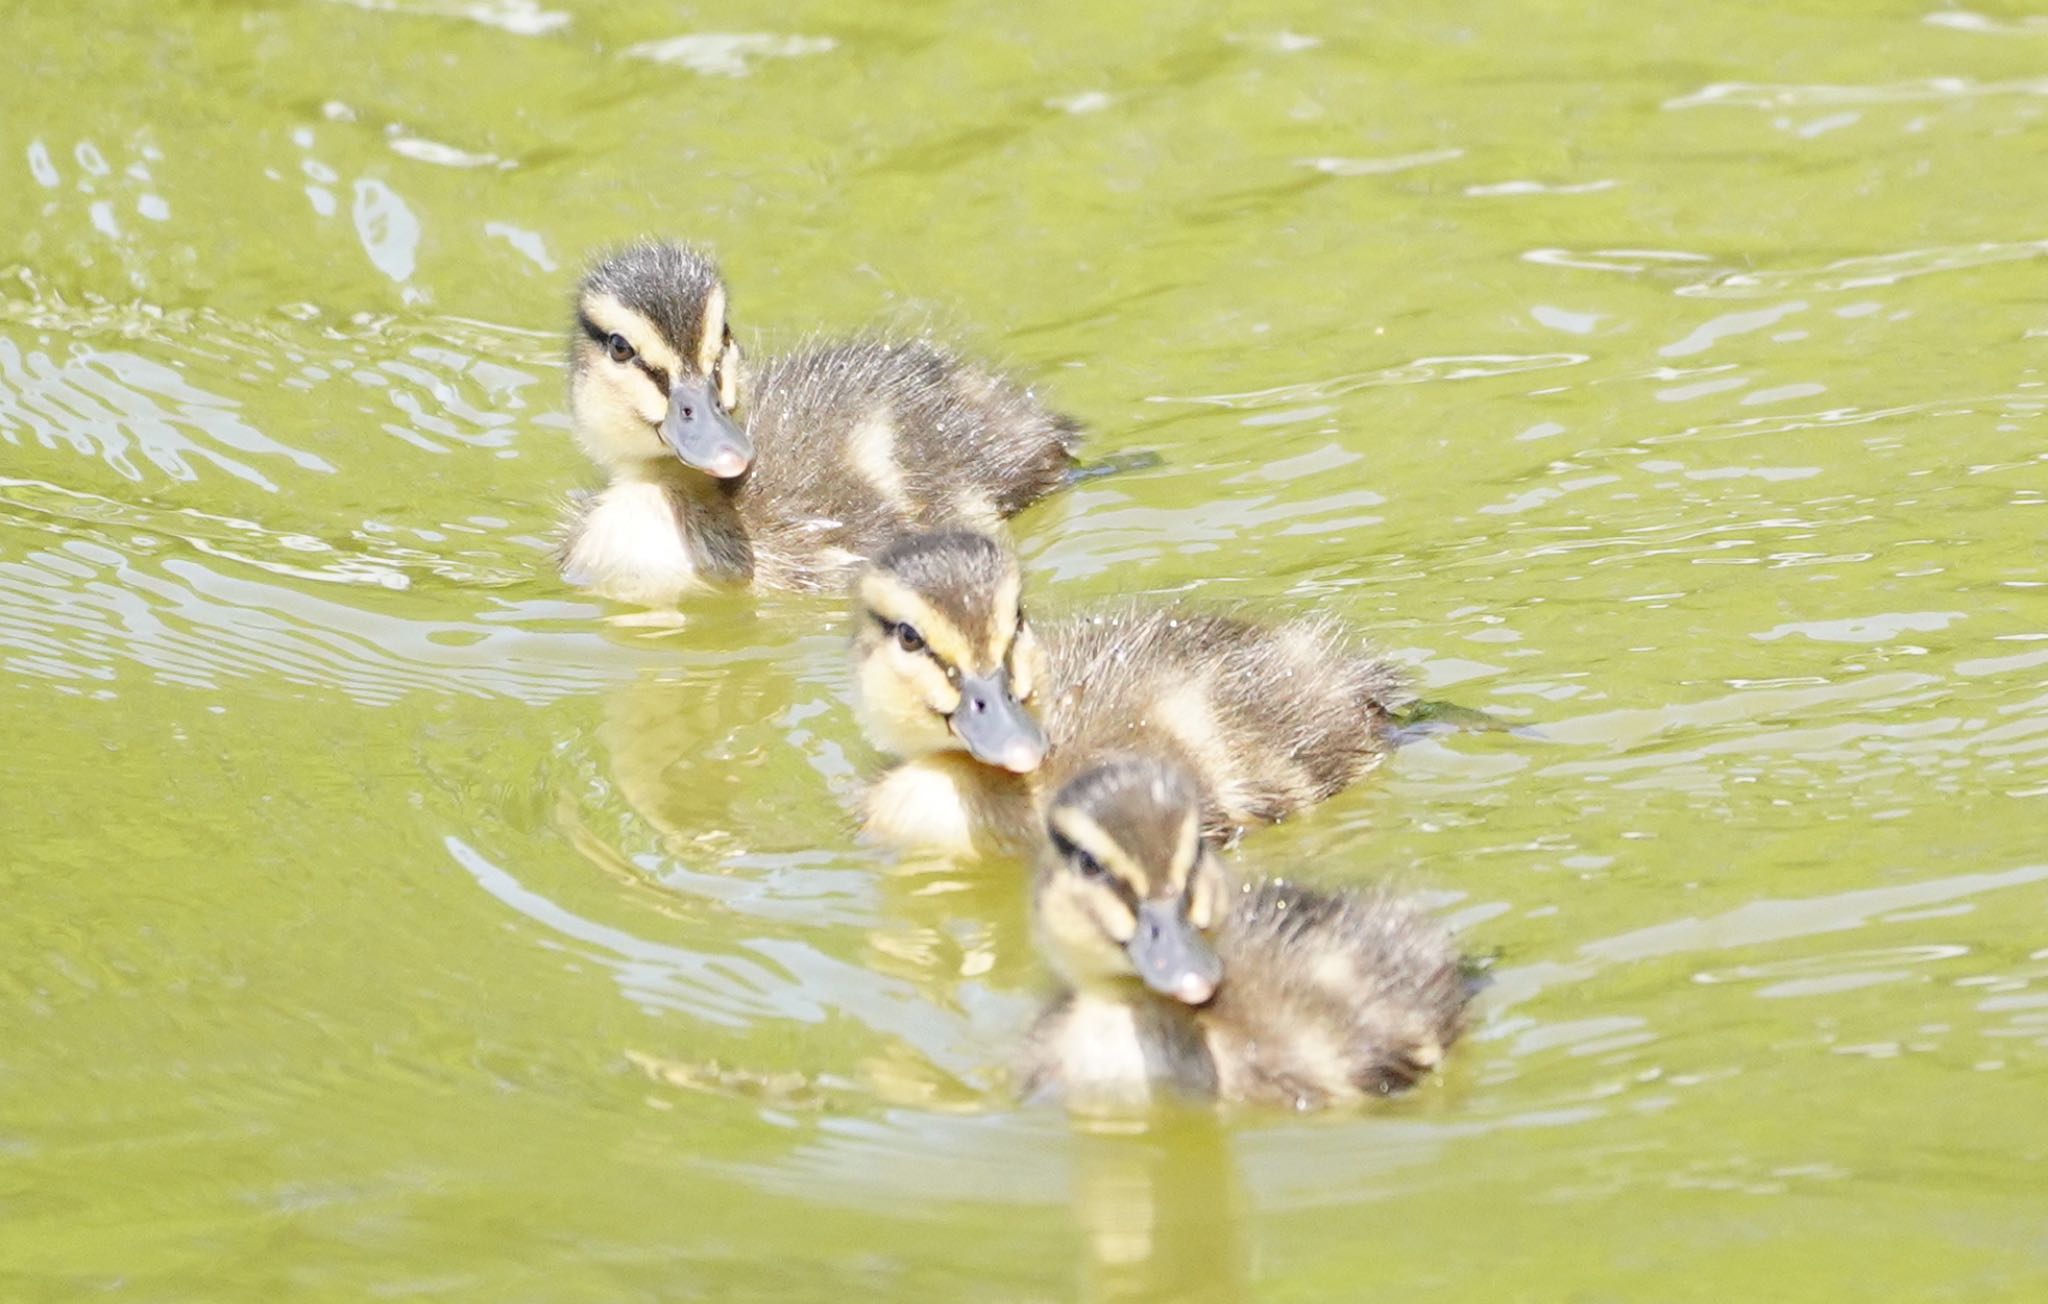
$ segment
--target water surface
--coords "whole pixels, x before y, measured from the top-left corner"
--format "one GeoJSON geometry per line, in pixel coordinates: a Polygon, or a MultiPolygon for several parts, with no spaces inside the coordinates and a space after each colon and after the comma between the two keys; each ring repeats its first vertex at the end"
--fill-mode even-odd
{"type": "Polygon", "coordinates": [[[1056,1299],[1144,1294],[1270,1299],[2029,1299],[2048,1287],[2048,849],[2048,387],[2042,15],[1895,5],[1583,7],[1482,2],[1439,14],[1333,5],[616,8],[566,0],[360,0],[275,7],[115,4],[7,7],[15,74],[0,83],[0,886],[0,1276],[18,1299],[1056,1299]],[[647,230],[714,245],[755,353],[866,325],[929,330],[1007,363],[1093,427],[1095,451],[1160,450],[1160,466],[1093,483],[1018,522],[1036,605],[1051,610],[1130,590],[1331,610],[1373,631],[1435,695],[1539,727],[1545,738],[1460,734],[1410,747],[1369,784],[1245,846],[1247,864],[1343,883],[1392,878],[1430,896],[1495,971],[1478,1027],[1441,1080],[1393,1107],[1334,1117],[1162,1118],[1149,1136],[1093,1136],[1007,1099],[1006,1063],[1038,996],[1014,876],[897,865],[853,843],[843,805],[876,760],[857,740],[833,604],[708,600],[680,633],[621,630],[551,577],[546,556],[561,495],[593,478],[566,437],[558,356],[569,285],[587,250],[647,230]]]}

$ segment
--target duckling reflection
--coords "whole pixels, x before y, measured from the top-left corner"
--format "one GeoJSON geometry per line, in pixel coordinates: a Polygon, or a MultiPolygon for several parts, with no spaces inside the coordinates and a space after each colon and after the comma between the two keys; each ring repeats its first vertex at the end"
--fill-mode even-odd
{"type": "Polygon", "coordinates": [[[710,584],[813,591],[842,590],[861,561],[907,529],[951,526],[990,529],[1063,484],[1073,469],[1078,425],[1040,405],[1027,389],[923,341],[839,343],[772,360],[748,377],[730,324],[726,285],[708,257],[678,244],[648,241],[628,248],[596,264],[580,285],[570,352],[570,405],[578,443],[609,473],[610,485],[581,504],[568,528],[559,563],[568,582],[623,602],[659,608],[710,584]]]}
{"type": "Polygon", "coordinates": [[[799,1091],[784,1091],[743,1044],[711,1061],[689,1038],[644,1043],[645,1070],[672,1086],[792,1100],[838,1091],[926,1110],[986,1110],[1000,1095],[1017,1026],[1029,1018],[1037,985],[1025,904],[1015,882],[872,855],[855,847],[846,811],[860,779],[840,750],[833,682],[844,655],[842,631],[820,632],[812,603],[770,598],[759,603],[713,601],[694,612],[688,640],[606,631],[615,643],[664,646],[666,662],[614,687],[602,697],[565,704],[541,817],[615,892],[620,908],[661,917],[647,932],[717,954],[794,944],[820,953],[779,975],[775,988],[840,1013],[870,1034],[835,1034],[815,1044],[799,1091]]]}
{"type": "Polygon", "coordinates": [[[557,759],[577,769],[576,779],[557,786],[558,825],[581,828],[592,859],[610,872],[638,882],[657,878],[717,897],[739,861],[758,873],[824,858],[847,838],[843,804],[858,782],[829,739],[814,734],[808,720],[833,709],[833,698],[815,683],[820,662],[829,667],[840,651],[837,639],[817,633],[806,603],[713,603],[694,613],[688,640],[606,630],[606,639],[634,649],[658,648],[659,658],[568,713],[558,732],[557,759]]]}
{"type": "Polygon", "coordinates": [[[1074,1207],[1085,1247],[1083,1298],[1102,1302],[1151,1300],[1236,1302],[1247,1297],[1243,1233],[1246,1202],[1229,1132],[1214,1111],[1156,1112],[1141,1124],[1097,1118],[1077,1119],[1074,1207]]]}
{"type": "Polygon", "coordinates": [[[1462,958],[1447,932],[1414,905],[1383,892],[1318,892],[1277,880],[1230,887],[1215,853],[1201,838],[1197,788],[1190,778],[1158,759],[1120,756],[1062,786],[1052,802],[1032,900],[1039,945],[1064,988],[1031,1033],[1023,1073],[1028,1094],[1060,1097],[1082,1112],[1131,1110],[1171,1096],[1311,1109],[1398,1092],[1432,1071],[1462,1030],[1471,990],[1462,958]]]}
{"type": "Polygon", "coordinates": [[[864,571],[856,589],[855,673],[858,708],[871,741],[908,762],[882,776],[865,799],[867,832],[884,843],[964,856],[992,848],[1026,853],[1039,839],[1041,795],[1113,750],[1165,756],[1192,775],[1199,789],[1205,837],[1224,842],[1248,824],[1275,821],[1332,795],[1375,766],[1394,742],[1393,706],[1407,696],[1404,676],[1332,620],[1303,616],[1268,625],[1211,612],[1124,606],[1037,626],[1025,617],[1015,556],[987,536],[944,531],[907,537],[891,545],[864,571]]]}

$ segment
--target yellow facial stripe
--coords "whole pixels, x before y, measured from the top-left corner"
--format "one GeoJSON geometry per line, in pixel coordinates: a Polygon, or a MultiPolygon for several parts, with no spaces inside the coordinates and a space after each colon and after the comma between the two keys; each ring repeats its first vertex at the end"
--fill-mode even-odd
{"type": "Polygon", "coordinates": [[[1085,813],[1069,808],[1060,808],[1052,813],[1051,824],[1063,837],[1091,855],[1113,876],[1118,879],[1139,899],[1149,896],[1150,878],[1140,864],[1125,852],[1122,846],[1085,813]]]}
{"type": "Polygon", "coordinates": [[[672,379],[680,374],[680,360],[650,321],[609,294],[589,295],[581,305],[582,312],[600,331],[623,336],[649,366],[667,372],[672,379]]]}
{"type": "Polygon", "coordinates": [[[1170,865],[1172,887],[1177,892],[1184,890],[1201,852],[1199,813],[1192,809],[1185,813],[1170,865]]]}
{"type": "Polygon", "coordinates": [[[1036,900],[1038,922],[1042,932],[1064,952],[1070,962],[1078,962],[1090,975],[1107,976],[1129,972],[1130,965],[1123,948],[1136,929],[1136,918],[1114,893],[1064,874],[1039,883],[1036,900]]]}
{"type": "Polygon", "coordinates": [[[726,294],[723,285],[714,285],[706,297],[697,342],[697,371],[701,374],[709,374],[716,363],[725,337],[726,294]]]}
{"type": "Polygon", "coordinates": [[[861,595],[865,607],[878,618],[910,624],[924,639],[935,655],[950,666],[974,670],[977,664],[974,650],[967,638],[937,609],[912,590],[886,575],[874,574],[863,580],[861,595]]]}
{"type": "Polygon", "coordinates": [[[740,353],[736,342],[727,339],[718,360],[718,398],[728,412],[737,412],[740,400],[739,390],[741,363],[740,353]]]}
{"type": "MultiPolygon", "coordinates": [[[[915,700],[927,711],[949,716],[960,706],[961,696],[940,667],[927,657],[897,654],[890,664],[893,680],[915,695],[915,700]]],[[[892,645],[884,644],[885,654],[893,650],[892,645]]]]}
{"type": "Polygon", "coordinates": [[[1120,944],[1128,942],[1137,930],[1137,917],[1126,902],[1117,894],[1101,885],[1087,885],[1087,906],[1101,930],[1120,944]]]}
{"type": "Polygon", "coordinates": [[[992,620],[987,651],[987,663],[993,665],[1004,664],[1017,634],[1017,615],[1021,590],[1021,577],[1013,570],[1006,574],[997,587],[993,602],[992,620]]]}
{"type": "Polygon", "coordinates": [[[1216,925],[1224,891],[1223,872],[1211,853],[1205,848],[1198,852],[1198,857],[1187,892],[1187,916],[1197,929],[1208,931],[1216,925]]]}
{"type": "Polygon", "coordinates": [[[1028,700],[1034,695],[1043,657],[1032,629],[1028,623],[1021,626],[1010,650],[1011,681],[1013,690],[1020,701],[1028,700]]]}

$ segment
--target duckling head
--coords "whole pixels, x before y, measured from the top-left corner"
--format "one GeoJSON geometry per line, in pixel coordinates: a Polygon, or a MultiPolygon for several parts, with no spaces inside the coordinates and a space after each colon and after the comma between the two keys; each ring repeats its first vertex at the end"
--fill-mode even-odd
{"type": "Polygon", "coordinates": [[[727,292],[715,264],[694,250],[670,242],[644,242],[610,255],[587,272],[578,289],[576,323],[570,349],[571,411],[578,440],[593,458],[615,473],[662,465],[674,458],[719,480],[742,476],[753,463],[753,445],[739,421],[741,359],[727,319],[727,292]]]}
{"type": "Polygon", "coordinates": [[[871,739],[881,748],[906,758],[959,749],[985,764],[1020,774],[1036,769],[1047,752],[1046,736],[1026,706],[1042,673],[1041,654],[1020,607],[1021,578],[1015,558],[992,539],[966,531],[907,535],[883,551],[863,573],[856,586],[857,625],[853,648],[860,712],[871,739]]]}
{"type": "Polygon", "coordinates": [[[1057,968],[1078,988],[1111,986],[1136,980],[1154,991],[1195,1007],[1210,1001],[1223,975],[1222,963],[1209,938],[1224,914],[1226,889],[1222,867],[1201,835],[1200,801],[1194,782],[1177,767],[1149,757],[1121,756],[1084,772],[1059,789],[1047,812],[1048,839],[1034,888],[1034,914],[1041,945],[1057,968]]]}

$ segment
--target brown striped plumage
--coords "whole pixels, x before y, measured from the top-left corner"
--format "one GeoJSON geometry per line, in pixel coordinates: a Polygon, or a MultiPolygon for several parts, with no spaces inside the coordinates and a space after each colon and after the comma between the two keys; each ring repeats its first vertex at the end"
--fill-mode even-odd
{"type": "Polygon", "coordinates": [[[1039,944],[1064,987],[1033,1029],[1023,1060],[1027,1093],[1063,1096],[1080,1108],[1129,1108],[1168,1094],[1309,1109],[1400,1091],[1430,1072],[1462,1031],[1473,985],[1451,936],[1415,905],[1385,891],[1316,891],[1278,880],[1228,887],[1212,848],[1193,836],[1198,798],[1193,778],[1157,758],[1122,756],[1092,766],[1063,787],[1050,804],[1046,841],[1034,883],[1034,917],[1039,944]]]}
{"type": "Polygon", "coordinates": [[[899,542],[866,573],[859,590],[860,624],[855,650],[860,708],[873,742],[906,761],[879,780],[868,800],[868,828],[883,841],[963,852],[994,847],[1025,852],[1035,846],[1043,797],[1112,750],[1159,756],[1189,771],[1198,783],[1206,837],[1224,841],[1248,825],[1275,821],[1331,796],[1375,765],[1390,746],[1391,708],[1407,696],[1403,674],[1339,623],[1319,615],[1264,622],[1236,613],[1127,602],[1049,622],[1015,620],[1016,562],[997,544],[970,535],[932,535],[899,542]],[[947,729],[942,675],[982,673],[1007,658],[1023,704],[1041,721],[1051,751],[1035,774],[1013,775],[973,761],[947,729]],[[908,657],[874,636],[883,623],[922,620],[930,650],[908,657]],[[977,649],[958,664],[942,664],[946,648],[977,649]],[[996,636],[1007,622],[1018,631],[1014,644],[996,636]]]}
{"type": "Polygon", "coordinates": [[[570,356],[572,416],[580,444],[610,473],[610,485],[578,504],[560,555],[569,582],[623,601],[663,607],[694,588],[730,585],[805,591],[842,591],[864,560],[906,531],[946,527],[989,529],[1066,483],[1075,464],[1077,423],[1043,406],[1030,390],[928,341],[859,340],[813,347],[745,370],[727,318],[725,285],[709,259],[680,245],[652,242],[627,248],[596,265],[580,286],[570,356]],[[685,464],[663,435],[672,390],[690,382],[698,399],[745,429],[752,465],[739,453],[710,473],[685,464]]]}

